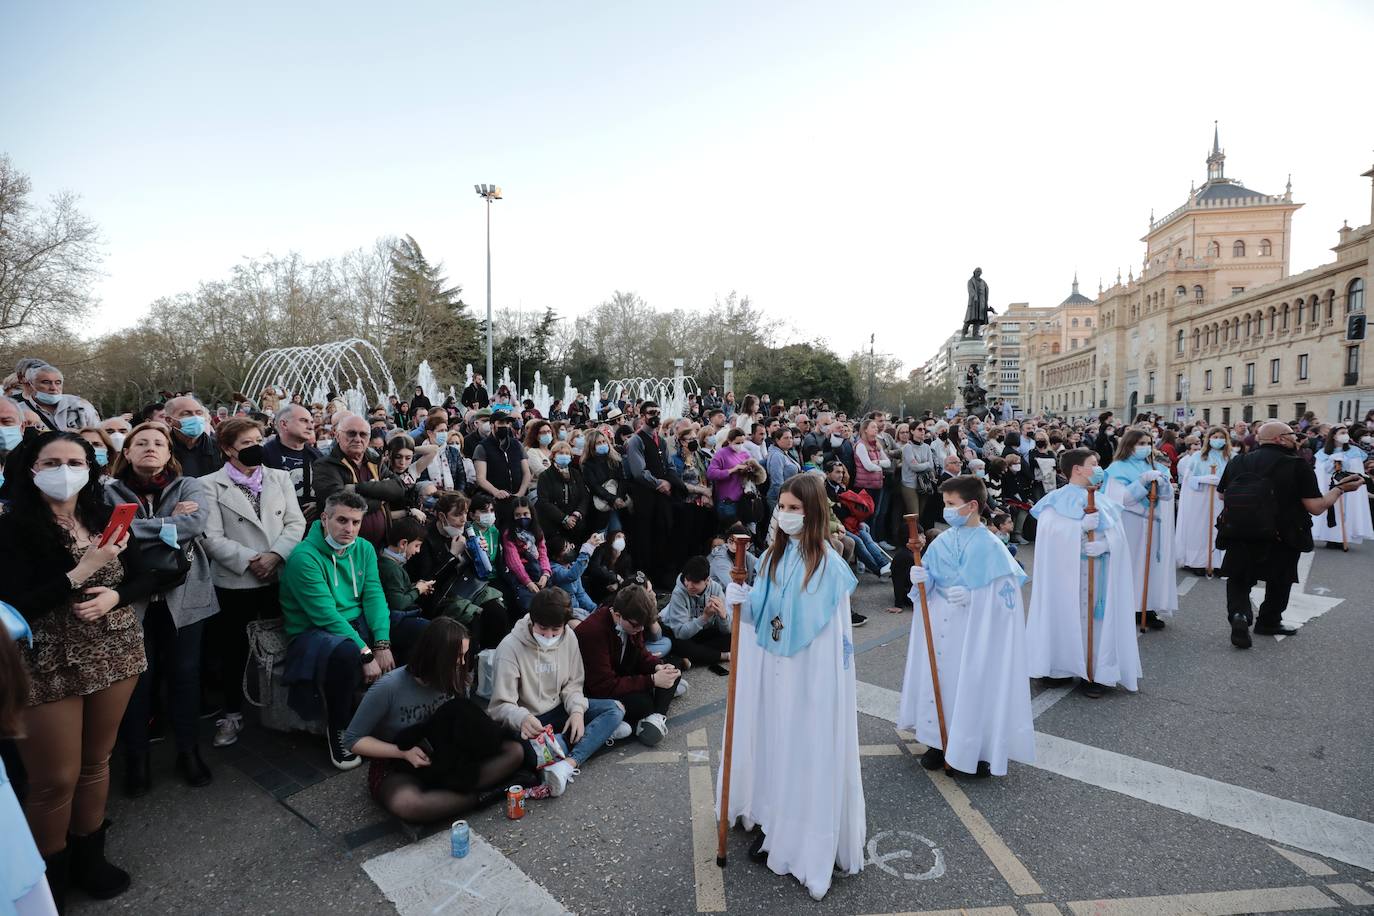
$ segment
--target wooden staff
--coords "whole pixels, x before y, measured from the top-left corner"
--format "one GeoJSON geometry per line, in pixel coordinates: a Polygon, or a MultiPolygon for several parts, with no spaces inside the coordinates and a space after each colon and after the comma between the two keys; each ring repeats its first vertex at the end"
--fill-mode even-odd
{"type": "MultiPolygon", "coordinates": [[[[1345,520],[1344,501],[1345,492],[1342,492],[1337,501],[1337,510],[1341,532],[1342,550],[1348,553],[1348,543],[1345,520]]],[[[1338,472],[1342,470],[1343,461],[1337,460],[1334,463],[1335,472],[1338,472]]]]}
{"type": "MultiPolygon", "coordinates": [[[[730,658],[731,662],[727,690],[727,702],[718,829],[718,840],[716,864],[723,869],[727,864],[727,830],[730,819],[728,815],[732,757],[736,678],[738,667],[739,635],[742,606],[737,603],[732,606],[732,621],[730,658]]],[[[732,539],[735,546],[734,565],[731,574],[733,583],[743,585],[747,579],[746,551],[751,541],[750,535],[734,535],[732,539]]]]}
{"type": "MultiPolygon", "coordinates": [[[[1087,588],[1087,643],[1086,666],[1089,683],[1094,681],[1094,617],[1095,595],[1095,558],[1089,557],[1087,588]]],[[[1087,501],[1086,514],[1096,513],[1095,500],[1096,487],[1088,486],[1087,491],[1087,501]]],[[[1096,534],[1095,530],[1087,532],[1087,540],[1093,543],[1096,534]]]]}
{"type": "MultiPolygon", "coordinates": [[[[1216,490],[1215,484],[1209,484],[1209,498],[1207,522],[1208,549],[1206,567],[1206,574],[1209,579],[1213,576],[1214,513],[1214,502],[1216,490]]],[[[1215,477],[1217,468],[1214,462],[1210,466],[1210,474],[1215,477]]]]}
{"type": "MultiPolygon", "coordinates": [[[[919,593],[927,652],[931,675],[938,724],[943,752],[947,751],[948,745],[947,729],[941,693],[926,590],[924,583],[918,583],[917,588],[919,593]]],[[[908,545],[913,553],[913,567],[922,567],[920,552],[916,549],[917,515],[905,515],[909,534],[908,545]]],[[[947,760],[944,768],[949,769],[947,760]]]]}
{"type": "MultiPolygon", "coordinates": [[[[1151,481],[1148,497],[1149,507],[1147,517],[1147,536],[1145,548],[1144,567],[1145,574],[1142,592],[1139,626],[1140,632],[1145,632],[1147,628],[1146,621],[1150,574],[1150,558],[1153,547],[1153,529],[1158,495],[1157,483],[1151,481]]],[[[1150,460],[1151,470],[1155,468],[1153,453],[1150,460]]]]}

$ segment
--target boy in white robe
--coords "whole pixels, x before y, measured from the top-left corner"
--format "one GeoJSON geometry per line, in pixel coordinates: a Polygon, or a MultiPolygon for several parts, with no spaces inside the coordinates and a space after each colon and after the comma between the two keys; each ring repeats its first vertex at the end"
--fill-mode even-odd
{"type": "Polygon", "coordinates": [[[1154,452],[1151,432],[1137,427],[1123,433],[1115,456],[1106,470],[1105,494],[1123,509],[1122,519],[1131,554],[1131,566],[1134,577],[1134,602],[1138,623],[1143,599],[1145,604],[1147,626],[1151,629],[1164,629],[1166,625],[1162,617],[1172,617],[1178,608],[1177,571],[1173,556],[1174,538],[1174,491],[1168,475],[1168,460],[1154,452]],[[1153,533],[1149,534],[1151,511],[1150,493],[1153,486],[1157,499],[1153,507],[1153,533]]]}
{"type": "Polygon", "coordinates": [[[1007,761],[1034,762],[1034,735],[1028,675],[1026,670],[1024,616],[1021,587],[1027,577],[998,537],[982,524],[980,512],[988,500],[985,484],[974,476],[959,476],[943,482],[944,518],[951,527],[930,543],[921,565],[911,568],[913,616],[897,725],[910,730],[929,748],[919,762],[930,771],[947,764],[955,770],[981,777],[1007,774],[1007,761]],[[941,740],[919,591],[925,585],[948,743],[941,740]]]}
{"type": "Polygon", "coordinates": [[[1120,506],[1098,492],[1095,497],[1095,512],[1086,513],[1088,488],[1100,486],[1104,477],[1096,452],[1081,448],[1064,451],[1060,458],[1060,469],[1070,484],[1044,496],[1030,511],[1038,519],[1031,602],[1026,625],[1027,661],[1029,676],[1063,681],[1076,676],[1084,681],[1084,694],[1096,699],[1111,685],[1135,691],[1141,671],[1134,612],[1133,581],[1130,553],[1122,525],[1120,506]],[[1090,611],[1094,619],[1092,671],[1088,672],[1087,616],[1090,611]],[[1088,602],[1088,564],[1094,567],[1094,592],[1091,609],[1088,602]]]}

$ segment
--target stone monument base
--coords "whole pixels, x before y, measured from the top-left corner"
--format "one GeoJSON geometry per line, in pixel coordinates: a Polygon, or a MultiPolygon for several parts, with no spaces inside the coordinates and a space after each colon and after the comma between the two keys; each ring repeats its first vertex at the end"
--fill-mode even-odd
{"type": "MultiPolygon", "coordinates": [[[[953,362],[952,370],[955,381],[955,407],[963,411],[965,404],[962,388],[970,366],[978,365],[980,373],[986,365],[988,352],[985,340],[978,338],[965,338],[958,341],[953,348],[952,354],[953,362]]],[[[983,378],[983,385],[991,390],[993,386],[990,379],[983,378]]]]}

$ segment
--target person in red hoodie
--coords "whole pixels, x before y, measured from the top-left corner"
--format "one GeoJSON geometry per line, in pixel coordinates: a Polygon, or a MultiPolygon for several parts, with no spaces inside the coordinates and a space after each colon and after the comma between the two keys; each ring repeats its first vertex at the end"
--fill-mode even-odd
{"type": "MultiPolygon", "coordinates": [[[[642,744],[656,746],[667,735],[666,714],[681,677],[679,669],[645,650],[644,633],[656,620],[657,609],[653,594],[645,588],[625,588],[616,593],[612,605],[599,607],[577,627],[577,641],[585,669],[584,692],[589,698],[618,700],[625,709],[624,725],[630,728],[642,744]]],[[[627,730],[613,737],[629,737],[627,730]]]]}

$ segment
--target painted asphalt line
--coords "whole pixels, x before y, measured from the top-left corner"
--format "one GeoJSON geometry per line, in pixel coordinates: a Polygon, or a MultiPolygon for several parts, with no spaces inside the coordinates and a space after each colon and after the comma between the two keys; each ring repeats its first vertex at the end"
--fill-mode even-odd
{"type": "MultiPolygon", "coordinates": [[[[1037,731],[1034,767],[1252,834],[1274,842],[1374,871],[1374,824],[1087,745],[1037,731]]],[[[900,694],[895,691],[860,681],[857,692],[859,711],[895,723],[900,694]]]]}
{"type": "Polygon", "coordinates": [[[1054,903],[1031,903],[1023,904],[1028,916],[1062,916],[1062,911],[1054,903]]]}
{"type": "Polygon", "coordinates": [[[945,773],[936,771],[925,771],[937,789],[1015,894],[1021,896],[1043,894],[1042,888],[982,815],[975,809],[962,789],[945,773]]]}
{"type": "MultiPolygon", "coordinates": [[[[716,819],[713,774],[708,762],[688,766],[696,908],[698,912],[722,912],[726,910],[724,871],[716,865],[717,837],[718,823],[716,819]]],[[[706,729],[699,729],[687,735],[689,746],[705,747],[707,743],[706,729]]]]}
{"type": "Polygon", "coordinates": [[[880,916],[1018,916],[1017,912],[1014,907],[1006,906],[992,906],[994,907],[968,908],[922,911],[915,911],[886,914],[880,916]]]}
{"type": "Polygon", "coordinates": [[[1318,877],[1336,875],[1337,872],[1318,859],[1308,856],[1270,844],[1271,849],[1309,875],[1318,877]]]}
{"type": "Polygon", "coordinates": [[[1283,887],[1251,890],[1071,902],[1067,905],[1076,916],[1230,916],[1260,912],[1283,912],[1310,909],[1331,909],[1340,906],[1314,887],[1283,887]]]}
{"type": "Polygon", "coordinates": [[[1374,896],[1355,884],[1351,883],[1335,883],[1327,885],[1327,889],[1336,894],[1350,904],[1356,906],[1368,906],[1374,903],[1374,896]]]}
{"type": "Polygon", "coordinates": [[[1038,718],[1050,708],[1070,694],[1074,688],[1073,683],[1045,689],[1032,698],[1032,714],[1033,720],[1038,718]]]}
{"type": "Polygon", "coordinates": [[[400,916],[551,916],[570,916],[569,911],[474,830],[470,835],[470,852],[465,858],[452,858],[449,831],[442,831],[420,842],[413,843],[365,862],[362,868],[395,906],[400,916]]]}
{"type": "Polygon", "coordinates": [[[1187,595],[1197,583],[1198,579],[1196,576],[1188,576],[1178,583],[1177,588],[1177,596],[1181,598],[1187,595]]]}

